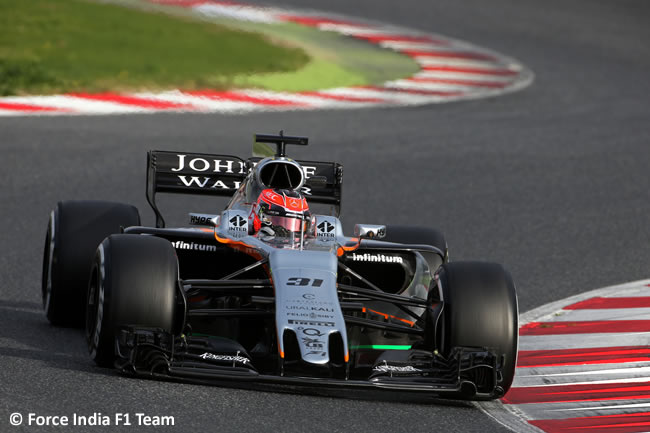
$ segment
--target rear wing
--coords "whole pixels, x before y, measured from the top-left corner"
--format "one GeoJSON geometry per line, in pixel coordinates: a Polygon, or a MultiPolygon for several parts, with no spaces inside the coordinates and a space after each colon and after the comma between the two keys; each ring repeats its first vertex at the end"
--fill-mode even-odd
{"type": "MultiPolygon", "coordinates": [[[[251,170],[261,158],[252,158],[245,160],[234,156],[166,151],[149,151],[147,157],[147,184],[146,197],[156,216],[156,227],[165,227],[165,221],[156,204],[156,194],[160,192],[220,196],[232,196],[239,188],[251,170]]],[[[303,168],[305,174],[306,182],[301,191],[310,203],[317,203],[333,205],[336,216],[340,214],[342,174],[342,165],[333,162],[297,161],[303,168]],[[309,178],[319,178],[319,182],[310,185],[309,178]]]]}

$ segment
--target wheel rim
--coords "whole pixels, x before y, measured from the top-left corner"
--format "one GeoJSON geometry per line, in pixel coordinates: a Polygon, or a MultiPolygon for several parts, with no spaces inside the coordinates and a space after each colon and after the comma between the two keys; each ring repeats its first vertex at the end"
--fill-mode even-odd
{"type": "Polygon", "coordinates": [[[43,263],[42,284],[42,288],[43,306],[46,313],[49,313],[49,308],[51,300],[52,288],[52,272],[55,243],[55,212],[52,210],[45,242],[43,263]]]}
{"type": "Polygon", "coordinates": [[[104,280],[105,274],[104,247],[101,243],[98,249],[98,260],[93,266],[89,286],[86,309],[86,335],[89,351],[91,358],[96,359],[100,340],[100,334],[102,330],[102,324],[104,317],[104,280]]]}
{"type": "Polygon", "coordinates": [[[92,347],[93,339],[96,327],[96,320],[98,304],[97,299],[98,292],[97,288],[99,284],[97,266],[95,265],[91,273],[91,280],[90,278],[86,309],[86,338],[90,349],[92,347]]]}

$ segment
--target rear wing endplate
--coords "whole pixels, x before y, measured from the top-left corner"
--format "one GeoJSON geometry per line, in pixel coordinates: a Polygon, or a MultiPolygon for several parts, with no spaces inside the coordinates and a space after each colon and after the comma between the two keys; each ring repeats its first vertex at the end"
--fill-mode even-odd
{"type": "MultiPolygon", "coordinates": [[[[165,221],[156,203],[156,194],[160,192],[217,196],[231,196],[238,190],[252,168],[256,165],[260,158],[241,159],[236,156],[152,150],[147,154],[147,184],[146,197],[156,216],[156,227],[165,227],[165,221]]],[[[336,216],[340,214],[341,195],[342,167],[339,163],[310,161],[297,161],[304,170],[306,182],[301,191],[310,203],[319,203],[333,205],[336,216]],[[326,182],[316,182],[312,186],[308,180],[313,177],[325,178],[326,182]]]]}

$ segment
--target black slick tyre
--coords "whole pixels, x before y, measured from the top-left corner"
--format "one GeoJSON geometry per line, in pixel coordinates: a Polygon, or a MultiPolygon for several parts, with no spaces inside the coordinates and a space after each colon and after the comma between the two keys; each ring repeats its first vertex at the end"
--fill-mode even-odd
{"type": "Polygon", "coordinates": [[[515,286],[509,273],[499,264],[479,262],[454,262],[443,264],[437,273],[438,282],[444,303],[443,316],[443,328],[441,346],[446,356],[453,347],[463,346],[474,347],[487,347],[493,349],[499,357],[503,355],[502,373],[496,385],[502,388],[504,393],[508,391],[514,378],[518,343],[518,307],[515,286]]]}
{"type": "Polygon", "coordinates": [[[164,239],[151,236],[124,234],[110,235],[100,245],[96,253],[88,289],[86,316],[86,337],[91,358],[102,367],[111,367],[115,360],[115,338],[118,327],[130,325],[152,328],[160,328],[168,332],[172,331],[174,323],[175,298],[178,284],[178,261],[175,251],[170,242],[164,239]]]}
{"type": "Polygon", "coordinates": [[[84,323],[86,294],[90,271],[96,249],[105,237],[113,233],[119,233],[123,227],[140,225],[140,217],[136,207],[125,204],[101,201],[64,201],[59,203],[51,213],[44,248],[42,272],[42,295],[44,311],[49,321],[54,325],[82,327],[84,323]]]}

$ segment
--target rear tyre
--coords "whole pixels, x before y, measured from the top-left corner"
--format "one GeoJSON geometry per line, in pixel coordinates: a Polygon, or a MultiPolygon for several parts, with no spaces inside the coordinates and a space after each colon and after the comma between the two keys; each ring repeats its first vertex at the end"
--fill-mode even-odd
{"type": "Polygon", "coordinates": [[[448,246],[443,233],[435,229],[428,227],[420,227],[396,225],[386,225],[386,237],[380,240],[391,242],[410,244],[430,245],[439,249],[442,253],[443,262],[448,262],[448,246]]]}
{"type": "Polygon", "coordinates": [[[126,204],[98,201],[66,201],[58,203],[56,209],[51,213],[45,242],[42,271],[42,296],[44,310],[48,319],[53,325],[82,327],[84,323],[86,294],[90,271],[96,249],[102,240],[110,234],[120,232],[122,227],[126,227],[140,225],[140,218],[137,208],[126,204]]]}
{"type": "Polygon", "coordinates": [[[504,356],[501,376],[495,384],[503,389],[504,393],[508,391],[514,378],[518,343],[518,307],[515,286],[509,273],[499,264],[476,262],[455,262],[444,264],[437,273],[438,280],[444,303],[442,340],[440,345],[445,355],[449,354],[452,348],[460,346],[488,347],[494,350],[498,356],[504,356]]]}
{"type": "Polygon", "coordinates": [[[91,357],[100,367],[111,367],[115,360],[115,337],[119,327],[128,325],[157,328],[171,333],[174,323],[175,298],[178,282],[178,260],[174,249],[168,240],[152,236],[120,234],[110,236],[102,242],[97,250],[89,281],[86,314],[86,337],[91,357]]]}

